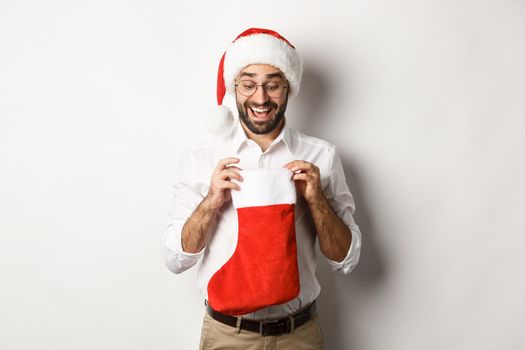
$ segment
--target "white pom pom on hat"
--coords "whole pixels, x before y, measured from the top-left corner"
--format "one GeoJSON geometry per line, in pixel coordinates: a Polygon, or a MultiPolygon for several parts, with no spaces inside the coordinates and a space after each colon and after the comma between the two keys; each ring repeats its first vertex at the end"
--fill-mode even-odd
{"type": "Polygon", "coordinates": [[[301,58],[293,45],[278,33],[269,29],[255,28],[250,28],[239,35],[232,43],[221,58],[218,70],[217,85],[217,101],[219,109],[207,124],[208,130],[214,134],[227,135],[232,131],[235,124],[235,118],[229,108],[223,105],[224,97],[228,94],[233,96],[235,89],[235,79],[242,69],[251,64],[269,64],[281,70],[289,82],[289,96],[293,97],[298,94],[303,71],[303,64],[301,58]]]}

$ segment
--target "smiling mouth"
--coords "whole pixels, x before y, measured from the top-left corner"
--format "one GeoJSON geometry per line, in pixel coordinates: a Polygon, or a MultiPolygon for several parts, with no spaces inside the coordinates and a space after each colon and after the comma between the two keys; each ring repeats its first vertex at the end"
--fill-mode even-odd
{"type": "Polygon", "coordinates": [[[257,119],[267,119],[271,114],[273,110],[273,107],[257,108],[259,107],[249,107],[253,115],[257,119]]]}

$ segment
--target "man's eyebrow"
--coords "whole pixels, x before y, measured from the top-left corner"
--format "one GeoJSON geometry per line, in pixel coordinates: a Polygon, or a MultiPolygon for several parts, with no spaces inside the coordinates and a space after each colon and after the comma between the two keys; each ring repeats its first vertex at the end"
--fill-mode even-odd
{"type": "Polygon", "coordinates": [[[256,73],[243,72],[239,75],[242,76],[255,77],[256,75],[256,73]]]}
{"type": "MultiPolygon", "coordinates": [[[[271,78],[278,77],[283,78],[283,74],[279,72],[275,72],[275,73],[266,74],[266,78],[271,78]]],[[[252,77],[252,78],[257,76],[257,74],[255,73],[245,72],[241,72],[240,74],[241,78],[243,76],[252,77]]]]}
{"type": "Polygon", "coordinates": [[[271,78],[278,77],[283,78],[283,77],[282,73],[278,72],[275,73],[267,74],[266,75],[267,78],[271,78]]]}

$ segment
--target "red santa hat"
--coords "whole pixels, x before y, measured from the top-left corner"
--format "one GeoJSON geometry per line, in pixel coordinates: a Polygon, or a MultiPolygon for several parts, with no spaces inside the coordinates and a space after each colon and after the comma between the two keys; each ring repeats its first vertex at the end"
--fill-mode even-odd
{"type": "Polygon", "coordinates": [[[222,104],[226,94],[234,96],[235,86],[235,79],[242,69],[251,64],[269,64],[280,69],[288,81],[289,87],[289,97],[298,95],[303,69],[303,64],[301,58],[293,45],[278,33],[268,29],[250,28],[239,35],[232,43],[221,58],[218,70],[217,87],[217,101],[219,108],[219,116],[215,115],[208,125],[209,130],[217,134],[227,134],[231,132],[235,119],[230,109],[222,104]]]}

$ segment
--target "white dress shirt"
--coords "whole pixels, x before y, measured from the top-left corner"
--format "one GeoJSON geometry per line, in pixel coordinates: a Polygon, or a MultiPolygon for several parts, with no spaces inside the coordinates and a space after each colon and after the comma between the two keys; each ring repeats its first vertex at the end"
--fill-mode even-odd
{"type": "MultiPolygon", "coordinates": [[[[177,168],[173,189],[172,206],[167,229],[163,241],[163,251],[166,266],[175,273],[180,273],[192,267],[202,258],[198,271],[197,286],[203,298],[207,299],[207,285],[213,274],[221,268],[234,253],[237,242],[237,214],[231,202],[226,202],[219,212],[215,225],[206,245],[201,252],[193,253],[184,252],[181,245],[181,232],[183,226],[194,210],[207,194],[212,173],[220,159],[236,156],[240,161],[236,166],[242,169],[283,167],[287,163],[294,160],[303,160],[315,164],[320,170],[323,192],[336,215],[349,227],[352,233],[351,245],[347,255],[342,262],[336,262],[324,257],[333,269],[347,274],[356,266],[359,260],[361,245],[361,233],[352,216],[355,210],[354,201],[346,183],[343,169],[337,147],[323,140],[306,135],[285,125],[281,132],[264,153],[253,140],[249,139],[238,121],[234,130],[228,137],[215,136],[201,143],[191,151],[184,155],[177,168]]],[[[316,265],[316,231],[307,204],[302,196],[298,196],[295,215],[297,255],[300,278],[300,293],[298,297],[284,304],[271,306],[244,316],[251,318],[267,318],[282,317],[298,310],[316,299],[320,292],[320,286],[315,275],[316,265]]]]}

